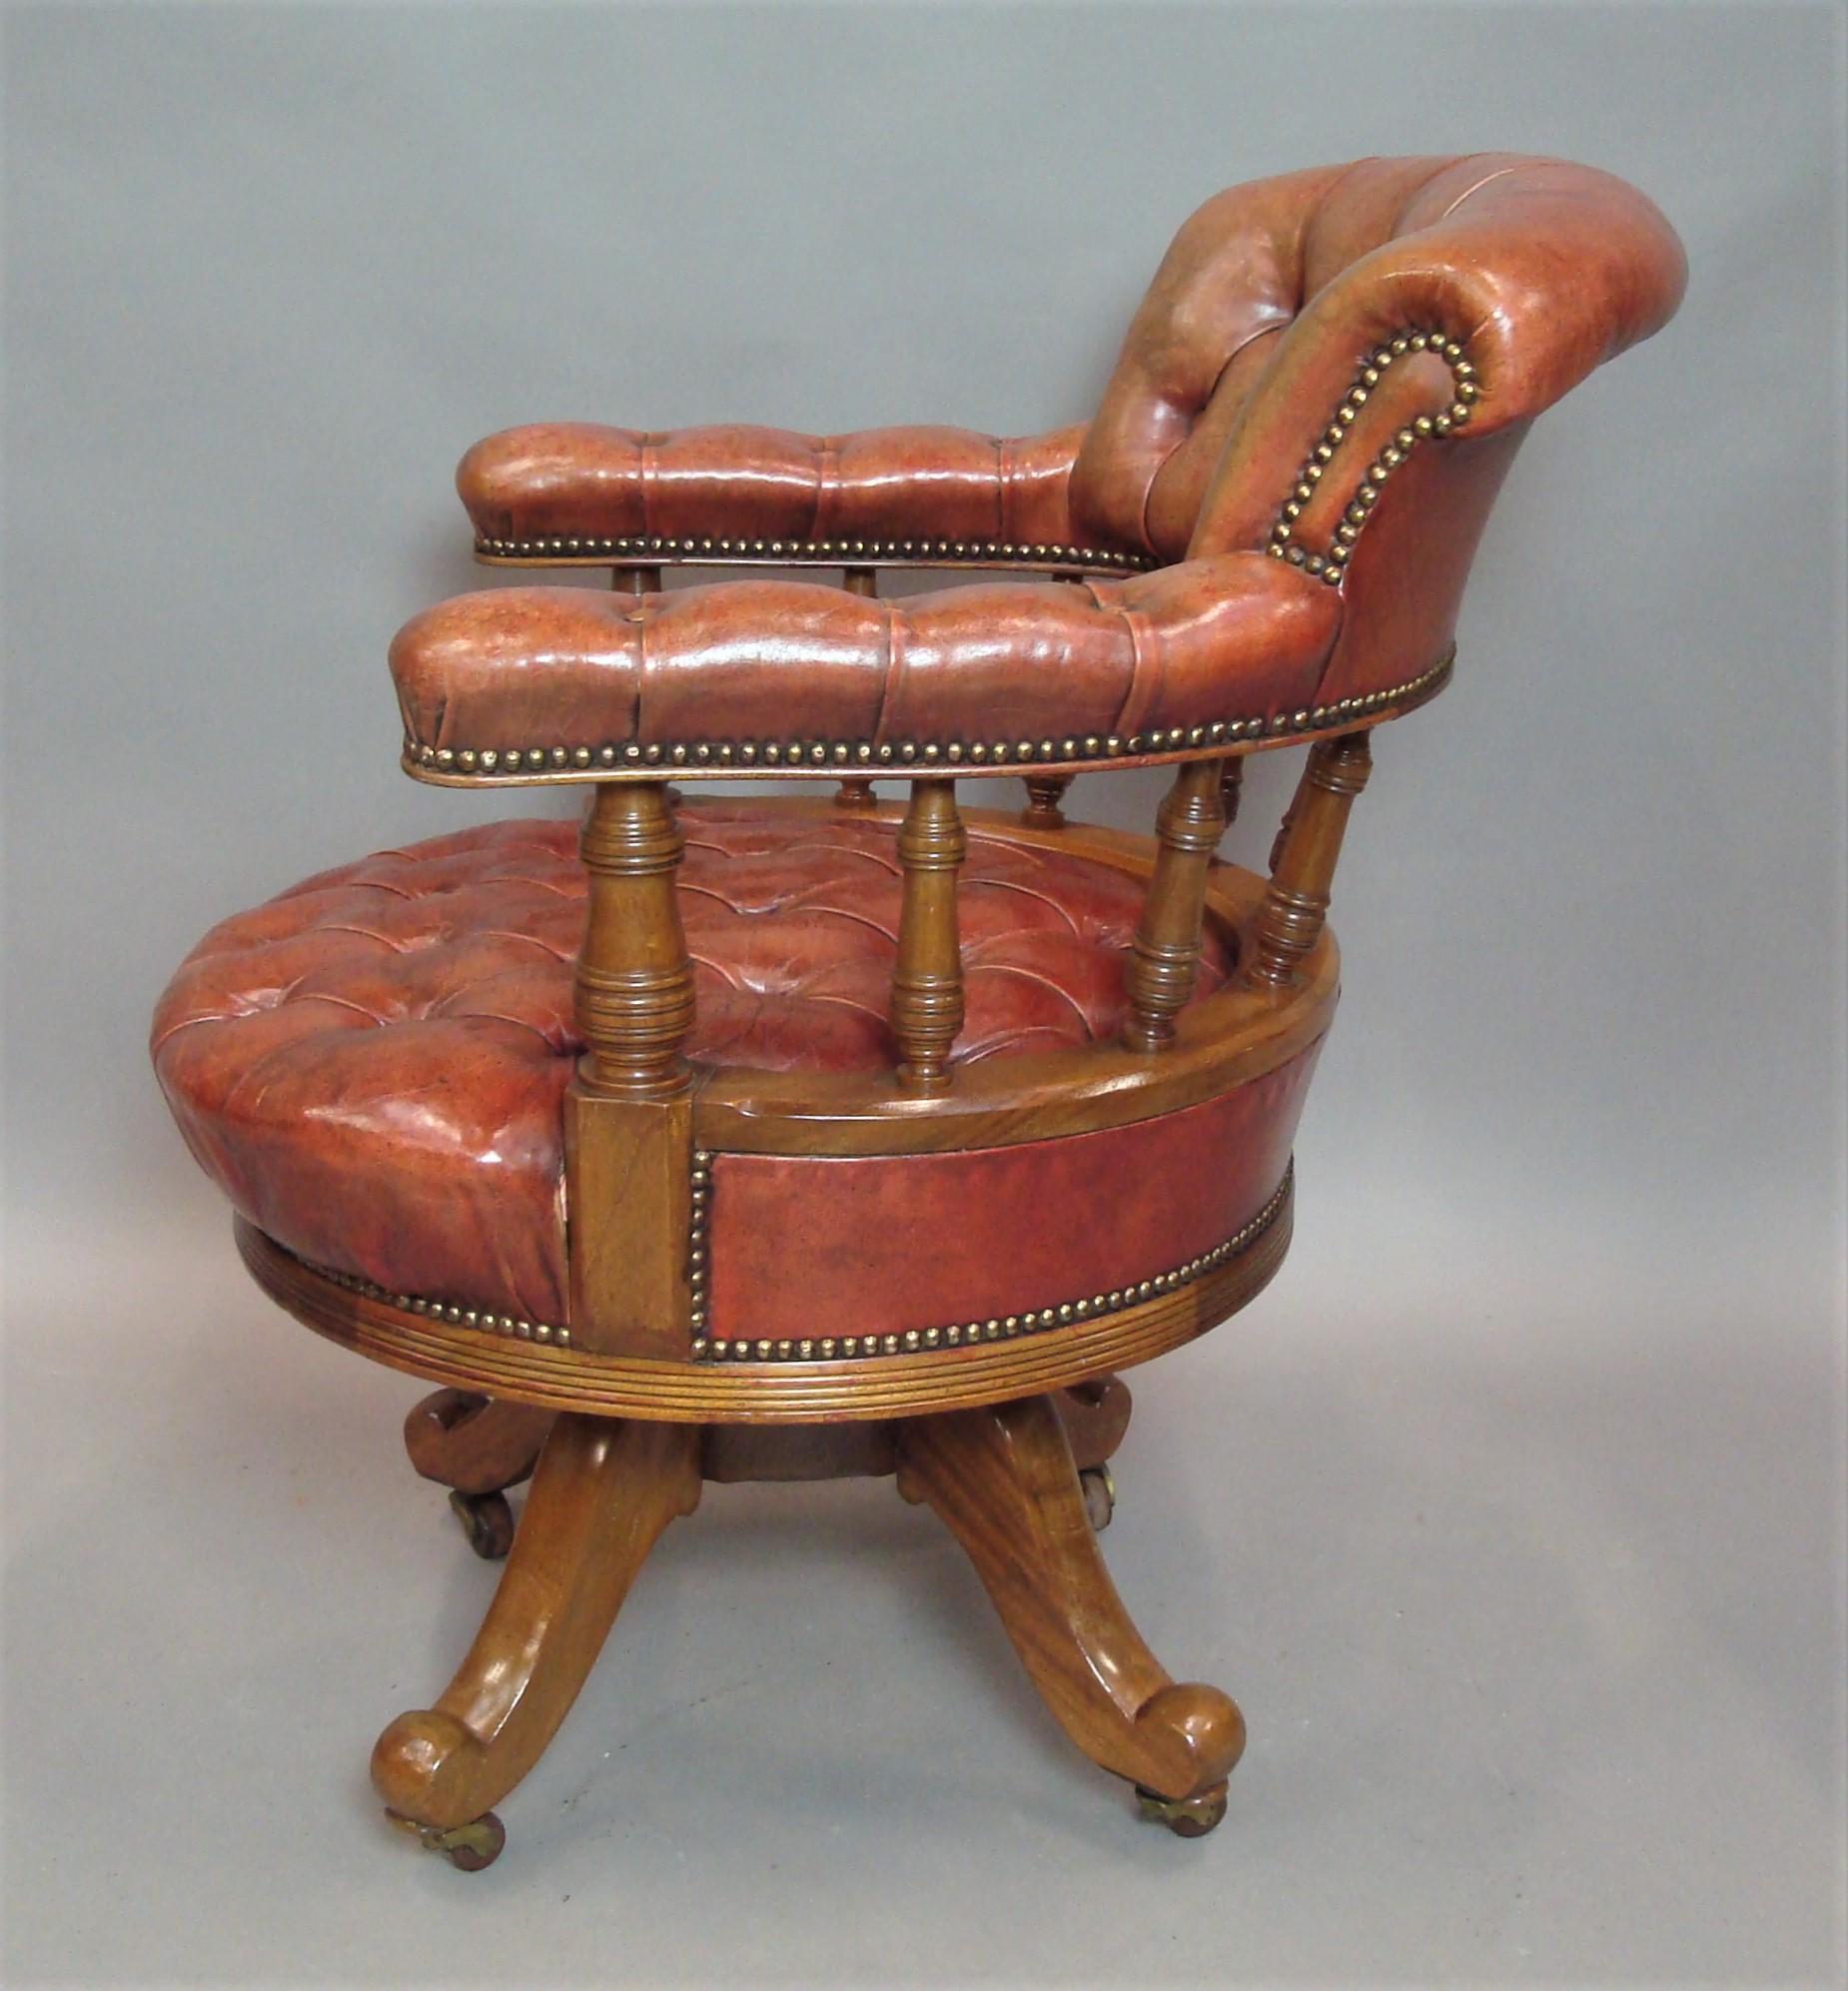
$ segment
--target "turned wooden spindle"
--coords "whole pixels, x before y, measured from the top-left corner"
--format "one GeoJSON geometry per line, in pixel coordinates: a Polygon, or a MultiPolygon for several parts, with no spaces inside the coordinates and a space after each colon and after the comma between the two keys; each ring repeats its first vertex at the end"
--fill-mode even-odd
{"type": "Polygon", "coordinates": [[[611,576],[612,590],[641,594],[661,591],[661,571],[658,565],[627,565],[612,567],[611,576]]]}
{"type": "Polygon", "coordinates": [[[1208,872],[1225,827],[1219,764],[1204,760],[1184,764],[1160,809],[1157,822],[1158,852],[1138,929],[1125,970],[1125,989],[1130,1004],[1124,1039],[1132,1049],[1156,1052],[1174,1041],[1177,1018],[1192,993],[1198,960],[1208,872]]]}
{"type": "Polygon", "coordinates": [[[1221,764],[1221,780],[1220,784],[1221,802],[1226,826],[1229,830],[1236,823],[1241,805],[1246,763],[1243,755],[1226,759],[1221,764]]]}
{"type": "Polygon", "coordinates": [[[1075,777],[1068,775],[1039,775],[1025,777],[1029,800],[1022,814],[1022,822],[1031,827],[1047,829],[1061,828],[1066,821],[1060,802],[1075,777]]]}
{"type": "Polygon", "coordinates": [[[674,891],[684,843],[663,785],[600,783],[579,840],[588,879],[588,913],[573,985],[574,1018],[586,1048],[565,1099],[570,1331],[575,1346],[594,1352],[683,1360],[697,1327],[699,1278],[689,1259],[692,1124],[690,1078],[682,1047],[694,1017],[694,984],[674,891]]]}
{"type": "MultiPolygon", "coordinates": [[[[835,805],[844,809],[870,809],[876,806],[876,796],[870,779],[849,777],[842,780],[833,798],[835,805]]],[[[848,593],[867,598],[877,597],[877,570],[871,567],[847,566],[843,573],[843,586],[848,593]]]]}
{"type": "Polygon", "coordinates": [[[580,834],[580,853],[588,874],[586,930],[573,975],[573,1019],[586,1045],[586,1083],[597,1095],[661,1100],[685,1088],[689,1077],[680,1049],[694,1016],[694,984],[677,905],[674,878],[685,845],[662,783],[601,783],[580,834]]]}
{"type": "Polygon", "coordinates": [[[1241,961],[1240,978],[1247,986],[1285,990],[1297,983],[1302,965],[1324,929],[1333,880],[1352,803],[1366,785],[1371,769],[1370,735],[1364,730],[1319,743],[1312,749],[1273,852],[1271,880],[1264,900],[1253,920],[1241,961]]]}
{"type": "Polygon", "coordinates": [[[956,804],[953,779],[914,779],[909,803],[896,843],[903,874],[903,894],[897,957],[891,983],[889,1016],[899,1052],[898,1079],[906,1089],[921,1092],[939,1091],[949,1083],[949,1054],[964,1019],[964,999],[957,914],[957,872],[965,858],[967,839],[956,804]]]}

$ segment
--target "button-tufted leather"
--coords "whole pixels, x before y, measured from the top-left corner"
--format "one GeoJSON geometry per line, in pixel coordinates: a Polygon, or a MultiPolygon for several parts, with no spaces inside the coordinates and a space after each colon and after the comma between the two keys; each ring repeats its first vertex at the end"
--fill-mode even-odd
{"type": "Polygon", "coordinates": [[[891,600],[861,597],[815,581],[755,580],[635,595],[576,587],[496,588],[454,597],[413,618],[393,641],[391,661],[409,741],[438,753],[504,756],[509,751],[716,740],[865,742],[980,741],[985,749],[1071,734],[1114,735],[1275,714],[1310,701],[1340,619],[1333,592],[1288,564],[1244,552],[1119,581],[992,583],[891,600]]]}
{"type": "Polygon", "coordinates": [[[1063,544],[1072,537],[1066,488],[1083,427],[1006,440],[951,427],[893,427],[834,437],[815,437],[759,426],[715,425],[654,434],[584,423],[528,425],[489,437],[469,450],[456,472],[458,491],[480,538],[490,540],[685,534],[800,541],[913,537],[1063,544]]]}
{"type": "MultiPolygon", "coordinates": [[[[570,963],[582,932],[585,883],[570,823],[514,820],[458,833],[327,871],[213,929],[183,964],[156,1011],[152,1046],[161,1083],[194,1154],[249,1219],[304,1256],[384,1285],[553,1322],[563,1320],[561,1093],[581,1044],[571,1021],[570,963]]],[[[892,823],[717,799],[687,807],[679,900],[697,983],[694,1062],[778,1070],[890,1068],[893,1054],[885,1016],[900,900],[892,823]]],[[[974,827],[960,892],[968,1016],[953,1055],[966,1062],[1112,1037],[1124,1015],[1122,965],[1142,901],[1137,881],[1094,860],[1006,843],[974,827]]],[[[1199,988],[1216,987],[1228,967],[1222,943],[1210,934],[1199,988]]]]}
{"type": "Polygon", "coordinates": [[[1686,280],[1681,245],[1651,202],[1612,176],[1555,160],[1480,153],[1459,158],[1370,159],[1233,188],[1202,205],[1177,234],[1134,320],[1096,416],[1086,427],[1012,445],[949,430],[891,430],[832,440],[733,427],[656,436],[570,424],[507,432],[468,453],[459,483],[478,529],[497,537],[662,533],[972,535],[1078,542],[1181,563],[1132,580],[1075,587],[962,587],[896,604],[831,601],[811,585],[751,582],[691,590],[680,600],[591,608],[558,592],[463,597],[416,619],[394,645],[394,664],[417,772],[447,749],[535,770],[532,748],[600,751],[653,742],[969,742],[1211,726],[1393,693],[1447,650],[1471,552],[1525,426],[1600,364],[1666,323],[1686,280]]]}

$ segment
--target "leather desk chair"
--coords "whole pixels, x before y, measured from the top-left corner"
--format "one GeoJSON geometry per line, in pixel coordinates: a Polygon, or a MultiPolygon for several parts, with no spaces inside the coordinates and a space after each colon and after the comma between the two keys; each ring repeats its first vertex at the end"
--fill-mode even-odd
{"type": "Polygon", "coordinates": [[[462,1867],[485,1864],[502,1842],[491,1808],[534,1763],[574,1698],[653,1539],[715,1480],[890,1474],[962,1542],[1048,1708],[1083,1751],[1139,1788],[1145,1812],[1192,1836],[1218,1822],[1245,1725],[1225,1692],[1171,1680],[1126,1617],[1094,1545],[1129,1398],[1114,1372],[1191,1340],[1249,1302],[1279,1268],[1292,1232],[1291,1138],[1337,997],[1337,949],[1323,922],[1347,816],[1369,773],[1371,731],[1444,687],[1459,596],[1489,505],[1532,417],[1673,314],[1685,277],[1680,246],[1655,208],[1619,180],[1565,163],[1496,155],[1364,161],[1231,189],[1186,221],[1138,312],[1093,420],[1025,441],[921,427],[820,439],[736,426],[654,435],[577,424],[518,429],[475,446],[458,477],[486,563],[614,569],[615,587],[510,585],[450,600],[413,619],[391,648],[411,775],[466,789],[585,783],[585,821],[505,820],[331,870],[214,929],[181,967],[154,1022],[158,1074],[189,1144],[237,1207],[240,1248],[262,1288],[312,1328],[440,1386],[407,1427],[418,1470],[449,1486],[480,1551],[511,1556],[478,1638],[435,1706],[399,1716],[377,1744],[372,1775],[391,1813],[462,1867]],[[1247,754],[1309,745],[1266,880],[1216,858],[1247,754]],[[1152,840],[1066,823],[1060,799],[1075,774],[1173,767],[1152,840]],[[685,802],[673,784],[800,776],[840,791],[685,802]],[[1012,570],[882,601],[880,568],[1012,570]],[[660,589],[662,567],[753,564],[815,572],[660,589]],[[903,804],[875,803],[870,776],[907,783],[903,804]],[[503,1492],[531,1475],[516,1534],[503,1492]]]}

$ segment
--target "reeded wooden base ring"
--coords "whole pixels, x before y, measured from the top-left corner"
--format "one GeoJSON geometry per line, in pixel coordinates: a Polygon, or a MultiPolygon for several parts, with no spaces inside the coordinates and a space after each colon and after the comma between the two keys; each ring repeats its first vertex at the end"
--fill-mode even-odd
{"type": "Polygon", "coordinates": [[[241,1218],[235,1226],[241,1256],[264,1291],[305,1325],[392,1368],[491,1397],[602,1416],[689,1423],[803,1423],[924,1415],[1041,1394],[1149,1360],[1203,1334],[1253,1299],[1277,1272],[1291,1240],[1294,1192],[1286,1181],[1269,1221],[1242,1249],[1200,1278],[1140,1305],[1024,1339],[855,1361],[715,1365],[619,1358],[492,1337],[357,1293],[318,1272],[241,1218]]]}

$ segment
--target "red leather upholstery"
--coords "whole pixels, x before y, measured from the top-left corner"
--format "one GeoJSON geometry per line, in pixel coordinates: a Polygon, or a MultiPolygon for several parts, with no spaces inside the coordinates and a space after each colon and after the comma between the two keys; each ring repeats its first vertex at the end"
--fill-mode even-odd
{"type": "MultiPolygon", "coordinates": [[[[1179,230],[1136,316],[1073,471],[1071,505],[1077,529],[1170,558],[1263,543],[1284,498],[1354,380],[1361,355],[1408,331],[1436,331],[1463,347],[1481,394],[1466,423],[1472,436],[1533,419],[1603,362],[1662,327],[1685,288],[1685,256],[1654,204],[1614,176],[1565,162],[1503,153],[1455,157],[1373,158],[1235,187],[1208,200],[1179,230]]],[[[1388,431],[1442,412],[1453,399],[1445,369],[1430,363],[1391,378],[1415,377],[1423,391],[1397,399],[1388,431]]],[[[1345,460],[1356,485],[1369,457],[1356,449],[1345,460]]]]}
{"type": "Polygon", "coordinates": [[[581,755],[585,768],[610,761],[624,743],[744,741],[833,768],[805,743],[963,741],[1021,759],[1046,735],[1125,735],[1284,712],[1311,700],[1340,618],[1334,595],[1292,566],[1248,552],[1118,581],[977,584],[892,601],[860,597],[818,582],[755,580],[635,595],[576,587],[496,588],[453,598],[412,619],[393,642],[391,658],[411,753],[493,772],[581,755]]]}
{"type": "Polygon", "coordinates": [[[916,538],[1065,544],[1072,535],[1066,492],[1082,426],[1023,439],[1000,439],[950,427],[896,427],[825,438],[747,425],[718,425],[654,434],[583,423],[526,425],[485,439],[466,453],[456,474],[459,493],[481,540],[522,542],[555,537],[692,534],[787,541],[916,538]]]}
{"type": "MultiPolygon", "coordinates": [[[[570,963],[582,931],[584,880],[570,823],[516,820],[462,832],[326,872],[214,928],[187,959],[158,1006],[152,1040],[159,1079],[194,1154],[247,1217],[302,1256],[386,1286],[554,1323],[564,1321],[560,1099],[580,1044],[570,1021],[570,963]]],[[[892,825],[850,815],[795,814],[768,804],[715,800],[687,807],[680,903],[698,983],[695,1061],[762,1068],[889,1068],[893,1054],[884,1018],[900,901],[892,825]]],[[[1123,1015],[1122,962],[1141,907],[1138,884],[1094,861],[1005,844],[975,827],[960,890],[968,1017],[954,1056],[964,1062],[1114,1036],[1123,1015]]],[[[1225,951],[1210,935],[1199,986],[1204,993],[1224,979],[1225,951]]]]}
{"type": "Polygon", "coordinates": [[[556,534],[652,523],[708,532],[773,517],[804,533],[864,520],[889,532],[1041,527],[1053,538],[1062,506],[1076,539],[1182,563],[1119,585],[957,589],[892,606],[828,603],[811,587],[746,583],[693,590],[685,603],[592,610],[558,593],[464,598],[417,618],[393,650],[415,772],[550,775],[579,755],[622,769],[626,748],[797,739],[805,766],[898,742],[938,750],[1042,740],[1036,760],[1093,759],[1084,738],[1191,731],[1239,721],[1232,739],[1271,738],[1354,717],[1339,702],[1386,698],[1426,670],[1448,645],[1469,557],[1524,426],[1600,364],[1666,323],[1686,281],[1681,245],[1651,202],[1612,176],[1558,161],[1481,153],[1460,158],[1370,159],[1238,187],[1209,200],[1180,230],[1135,318],[1095,420],[1015,450],[941,431],[888,431],[837,443],[748,430],[695,431],[664,439],[562,426],[490,439],[463,461],[462,489],[477,522],[542,524],[556,534]]]}
{"type": "Polygon", "coordinates": [[[1283,1178],[1319,1045],[1215,1099],[1144,1121],[1049,1140],[942,1154],[837,1158],[721,1154],[712,1169],[710,1337],[719,1342],[862,1336],[966,1324],[1093,1296],[1170,1271],[1226,1242],[1257,1214],[1283,1178]]]}

